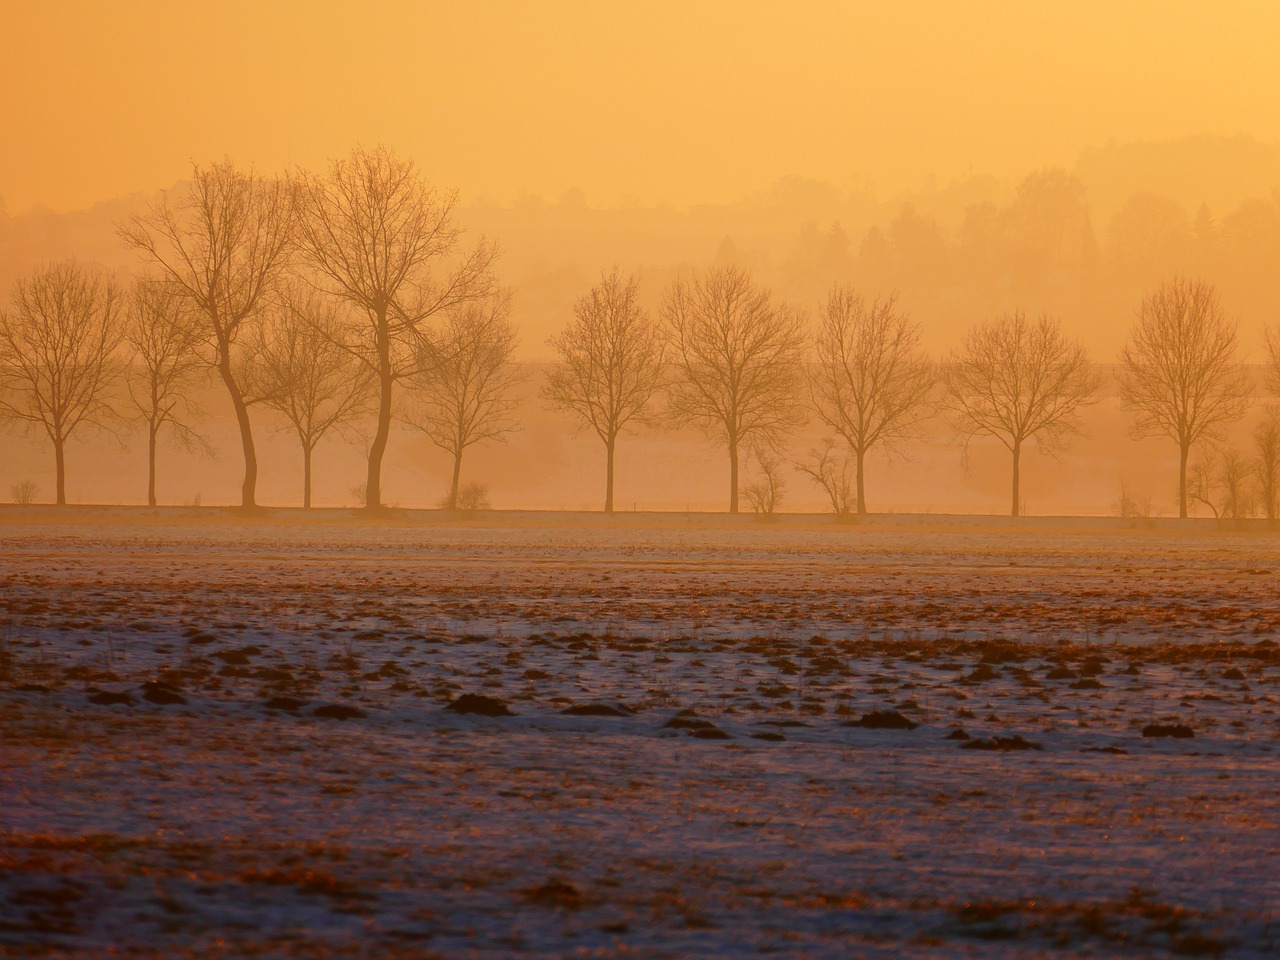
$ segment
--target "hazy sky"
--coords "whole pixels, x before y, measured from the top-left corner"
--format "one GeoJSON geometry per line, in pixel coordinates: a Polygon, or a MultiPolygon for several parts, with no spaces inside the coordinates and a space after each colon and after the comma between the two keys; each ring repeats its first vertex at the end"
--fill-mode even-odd
{"type": "Polygon", "coordinates": [[[867,181],[882,193],[975,172],[1013,177],[1047,164],[1070,164],[1086,146],[1210,133],[1280,141],[1280,4],[1261,2],[1014,2],[679,3],[273,2],[30,2],[0,0],[0,131],[0,194],[11,214],[41,203],[59,210],[170,184],[186,175],[190,162],[231,157],[270,172],[296,165],[318,166],[359,142],[384,142],[417,159],[429,179],[505,202],[527,191],[553,196],[578,186],[592,203],[729,201],[791,173],[849,186],[867,181]]]}

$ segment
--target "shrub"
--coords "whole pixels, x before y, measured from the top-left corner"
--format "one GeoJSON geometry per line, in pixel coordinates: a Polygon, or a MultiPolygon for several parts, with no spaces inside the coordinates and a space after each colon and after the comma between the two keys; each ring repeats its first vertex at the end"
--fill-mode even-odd
{"type": "Polygon", "coordinates": [[[29,505],[34,503],[38,494],[38,486],[34,481],[27,479],[13,484],[10,491],[13,502],[17,504],[29,505]]]}
{"type": "Polygon", "coordinates": [[[481,483],[473,481],[459,487],[456,504],[456,509],[462,512],[469,513],[491,509],[491,505],[488,494],[488,487],[481,483]]]}

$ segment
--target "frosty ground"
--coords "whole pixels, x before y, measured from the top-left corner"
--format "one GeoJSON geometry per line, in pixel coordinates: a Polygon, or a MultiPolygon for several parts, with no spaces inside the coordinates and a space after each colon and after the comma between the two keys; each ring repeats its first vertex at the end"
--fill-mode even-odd
{"type": "Polygon", "coordinates": [[[423,513],[372,521],[350,514],[269,513],[246,520],[218,511],[0,510],[0,955],[78,957],[429,957],[1276,956],[1280,944],[1280,537],[1202,525],[890,518],[845,527],[822,517],[761,523],[678,516],[616,519],[505,515],[467,522],[423,513]],[[512,715],[488,716],[449,709],[468,694],[501,701],[512,715]]]}

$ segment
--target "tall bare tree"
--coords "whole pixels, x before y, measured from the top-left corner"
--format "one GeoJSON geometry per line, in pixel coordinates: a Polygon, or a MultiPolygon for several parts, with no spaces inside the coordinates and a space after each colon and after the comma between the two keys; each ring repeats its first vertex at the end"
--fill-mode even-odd
{"type": "Polygon", "coordinates": [[[897,308],[895,297],[868,302],[850,287],[837,285],[829,294],[816,337],[818,362],[810,388],[818,416],[848,443],[855,461],[856,513],[867,514],[864,474],[866,454],[879,443],[891,449],[894,443],[917,435],[920,424],[931,413],[928,401],[935,382],[934,372],[919,347],[919,327],[897,308]]]}
{"type": "Polygon", "coordinates": [[[1033,324],[1019,311],[978,325],[967,332],[960,350],[954,351],[942,370],[955,424],[969,438],[985,435],[997,438],[1012,454],[1012,482],[1011,515],[1021,514],[1020,459],[1024,444],[1033,439],[1045,452],[1055,453],[1070,435],[1078,432],[1080,410],[1093,401],[1102,377],[1091,368],[1085,346],[1064,336],[1059,320],[1043,315],[1033,324]]]}
{"type": "Polygon", "coordinates": [[[120,371],[112,356],[122,338],[122,298],[114,283],[70,260],[41,268],[15,283],[11,311],[0,315],[0,414],[44,431],[55,450],[56,504],[65,505],[65,444],[81,424],[100,424],[115,415],[107,392],[120,371]]]}
{"type": "Polygon", "coordinates": [[[240,170],[228,162],[203,168],[195,165],[190,186],[183,196],[172,200],[166,192],[146,215],[136,216],[118,229],[123,240],[143,253],[190,301],[200,319],[202,336],[207,344],[207,359],[217,370],[231,400],[241,438],[245,469],[241,502],[244,508],[256,507],[257,459],[244,389],[238,378],[238,345],[246,330],[254,324],[289,256],[293,215],[293,192],[289,183],[240,170]]]}
{"type": "Polygon", "coordinates": [[[352,342],[353,349],[374,374],[378,390],[376,433],[370,446],[365,491],[368,510],[381,507],[382,463],[390,434],[394,385],[420,372],[429,341],[427,321],[445,309],[485,299],[495,289],[491,270],[497,249],[483,240],[446,270],[439,270],[459,248],[461,231],[453,219],[456,191],[440,191],[425,182],[410,161],[401,160],[384,148],[356,149],[348,159],[333,161],[326,177],[301,176],[299,238],[302,251],[330,294],[355,306],[363,316],[362,331],[352,342]]]}
{"type": "Polygon", "coordinates": [[[560,361],[549,373],[541,394],[552,406],[572,412],[589,425],[604,444],[606,451],[605,513],[614,512],[615,450],[619,434],[630,423],[644,424],[654,421],[651,403],[662,382],[664,349],[662,334],[638,302],[638,280],[633,276],[622,277],[616,268],[574,304],[575,321],[549,342],[560,361]]]}
{"type": "Polygon", "coordinates": [[[485,301],[458,303],[447,308],[443,328],[431,348],[429,365],[415,380],[418,403],[409,417],[410,424],[425,432],[432,443],[453,457],[451,482],[445,505],[448,510],[457,509],[462,457],[468,447],[484,441],[500,439],[519,427],[512,415],[516,405],[511,389],[524,378],[512,361],[516,344],[516,331],[509,318],[510,294],[499,290],[485,301]]]}
{"type": "Polygon", "coordinates": [[[1265,418],[1256,428],[1253,436],[1255,453],[1254,468],[1259,500],[1267,520],[1273,523],[1280,517],[1280,408],[1272,407],[1265,418]]]}
{"type": "Polygon", "coordinates": [[[774,446],[804,419],[798,400],[801,376],[800,359],[805,337],[803,314],[788,306],[773,304],[768,291],[756,286],[748,273],[734,266],[714,267],[699,275],[677,281],[667,293],[663,308],[669,339],[669,351],[678,375],[670,390],[670,413],[677,421],[696,424],[727,445],[730,464],[729,513],[738,513],[740,455],[746,446],[774,446]]]}
{"type": "Polygon", "coordinates": [[[1137,415],[1132,431],[1133,437],[1168,436],[1179,445],[1179,517],[1188,517],[1187,467],[1191,450],[1200,440],[1220,436],[1224,427],[1242,417],[1250,404],[1250,383],[1238,357],[1236,324],[1226,316],[1213,285],[1177,277],[1146,297],[1139,308],[1137,321],[1121,354],[1123,403],[1137,415]]]}
{"type": "Polygon", "coordinates": [[[373,394],[373,376],[342,341],[352,328],[343,315],[346,305],[298,282],[284,288],[259,330],[245,380],[251,392],[266,406],[282,414],[300,443],[303,454],[303,507],[312,506],[312,462],[314,449],[324,436],[357,420],[366,413],[373,394]]]}
{"type": "Polygon", "coordinates": [[[149,506],[156,506],[156,466],[158,439],[166,426],[177,443],[189,449],[195,445],[208,452],[208,445],[185,421],[197,411],[191,396],[194,377],[205,365],[198,352],[202,339],[190,300],[169,281],[143,277],[135,280],[124,337],[133,352],[133,362],[127,382],[129,399],[147,430],[148,448],[147,501],[149,506]]]}

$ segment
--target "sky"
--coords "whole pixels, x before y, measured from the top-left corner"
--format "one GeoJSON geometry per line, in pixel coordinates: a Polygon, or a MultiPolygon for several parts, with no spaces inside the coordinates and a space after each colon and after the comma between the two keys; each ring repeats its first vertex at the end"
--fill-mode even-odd
{"type": "Polygon", "coordinates": [[[139,0],[34,3],[0,0],[0,131],[0,197],[11,215],[42,206],[58,212],[175,183],[196,163],[229,157],[267,172],[322,165],[360,143],[384,143],[415,159],[430,180],[505,204],[530,193],[554,198],[575,187],[594,205],[727,203],[789,175],[889,193],[978,173],[1006,177],[1073,160],[1090,146],[1214,133],[1280,143],[1280,4],[1253,2],[996,2],[696,3],[458,2],[343,3],[230,0],[201,4],[139,0]]]}

